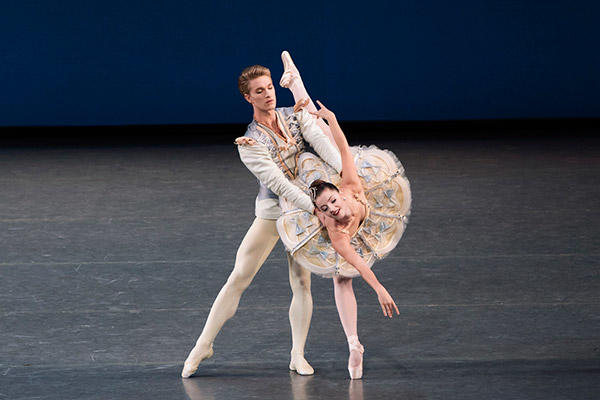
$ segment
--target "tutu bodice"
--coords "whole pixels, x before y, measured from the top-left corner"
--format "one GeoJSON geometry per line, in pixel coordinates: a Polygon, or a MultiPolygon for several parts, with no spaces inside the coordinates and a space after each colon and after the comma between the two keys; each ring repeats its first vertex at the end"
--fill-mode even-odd
{"type": "MultiPolygon", "coordinates": [[[[403,166],[392,152],[380,149],[375,146],[365,147],[351,147],[357,171],[367,200],[367,212],[364,220],[351,238],[351,245],[370,268],[375,261],[388,255],[398,243],[407,225],[411,207],[411,194],[409,182],[405,175],[403,166]]],[[[294,206],[281,197],[280,202],[282,214],[277,221],[277,228],[285,247],[300,265],[317,274],[328,277],[336,275],[355,277],[359,275],[358,271],[334,250],[327,232],[316,216],[294,206]]],[[[335,170],[311,153],[303,153],[298,160],[298,174],[293,183],[306,192],[314,180],[321,179],[339,186],[341,179],[335,170]]]]}

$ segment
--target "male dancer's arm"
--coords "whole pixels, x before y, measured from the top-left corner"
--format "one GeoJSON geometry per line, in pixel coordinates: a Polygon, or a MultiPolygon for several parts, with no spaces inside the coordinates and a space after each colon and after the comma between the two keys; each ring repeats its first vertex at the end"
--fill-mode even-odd
{"type": "Polygon", "coordinates": [[[321,128],[317,125],[316,120],[305,108],[296,113],[296,117],[300,124],[303,137],[310,143],[321,159],[334,168],[338,173],[341,172],[342,168],[341,156],[338,150],[328,137],[324,134],[321,128]]]}
{"type": "Polygon", "coordinates": [[[297,207],[305,210],[311,213],[314,211],[314,206],[309,196],[287,179],[285,175],[272,159],[268,150],[263,144],[256,142],[255,143],[246,145],[238,145],[238,150],[242,161],[254,176],[275,194],[285,198],[297,207]]]}

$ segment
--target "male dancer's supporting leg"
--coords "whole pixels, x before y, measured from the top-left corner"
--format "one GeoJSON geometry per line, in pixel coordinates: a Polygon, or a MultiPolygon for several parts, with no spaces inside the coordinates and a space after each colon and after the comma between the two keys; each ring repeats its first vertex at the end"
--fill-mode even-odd
{"type": "MultiPolygon", "coordinates": [[[[268,220],[260,218],[256,218],[246,234],[238,250],[234,268],[227,281],[219,293],[212,306],[203,330],[194,347],[186,359],[181,376],[186,378],[192,375],[197,369],[200,362],[211,357],[213,353],[213,342],[223,326],[236,312],[242,294],[249,285],[279,239],[274,220],[268,220]]],[[[306,365],[310,368],[297,368],[298,373],[312,374],[312,369],[303,357],[296,364],[306,365]]],[[[308,332],[308,327],[301,324],[292,325],[292,337],[296,332],[308,332]]],[[[309,316],[312,312],[312,299],[308,291],[309,301],[301,301],[299,305],[310,304],[309,316]]],[[[300,306],[294,308],[294,312],[302,315],[307,312],[300,306]]],[[[298,344],[303,350],[306,333],[304,333],[302,344],[298,344]]],[[[302,339],[302,334],[295,335],[302,339]]],[[[307,318],[300,318],[304,322],[307,318]]],[[[310,317],[306,323],[310,324],[310,317]]]]}
{"type": "Polygon", "coordinates": [[[310,272],[299,265],[293,259],[288,252],[289,276],[289,280],[293,295],[289,311],[289,317],[292,333],[292,342],[291,359],[289,369],[297,372],[302,375],[311,375],[315,372],[304,358],[304,348],[311,321],[313,304],[311,293],[311,277],[310,272]]]}

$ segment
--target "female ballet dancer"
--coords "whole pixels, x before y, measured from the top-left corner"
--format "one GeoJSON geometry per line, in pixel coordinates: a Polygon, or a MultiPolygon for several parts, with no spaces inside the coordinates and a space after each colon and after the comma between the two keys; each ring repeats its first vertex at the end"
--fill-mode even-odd
{"type": "Polygon", "coordinates": [[[348,369],[351,379],[360,379],[362,375],[362,356],[364,349],[358,338],[357,325],[357,306],[351,278],[360,275],[375,290],[384,315],[391,318],[394,313],[399,314],[399,310],[389,293],[378,280],[370,268],[374,261],[387,255],[398,243],[408,221],[411,199],[409,182],[404,175],[403,167],[392,153],[372,146],[368,148],[350,148],[334,114],[317,101],[321,108],[317,110],[307,93],[299,73],[287,51],[281,53],[285,69],[280,84],[292,91],[295,101],[303,100],[309,112],[319,119],[317,123],[337,146],[340,152],[342,161],[342,172],[341,177],[330,167],[308,152],[298,160],[299,169],[298,178],[293,182],[309,193],[314,204],[318,220],[282,199],[282,214],[277,224],[281,239],[296,261],[304,267],[320,275],[333,277],[335,300],[339,315],[349,346],[348,369]]]}

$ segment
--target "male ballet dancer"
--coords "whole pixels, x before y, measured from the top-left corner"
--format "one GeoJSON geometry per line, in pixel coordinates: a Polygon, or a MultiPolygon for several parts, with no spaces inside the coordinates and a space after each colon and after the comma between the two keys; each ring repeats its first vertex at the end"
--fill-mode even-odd
{"type": "MultiPolygon", "coordinates": [[[[213,304],[203,330],[194,347],[187,358],[181,375],[186,378],[195,373],[201,361],[213,356],[213,342],[226,321],[235,314],[241,296],[272,250],[279,238],[276,228],[276,220],[281,213],[278,197],[282,196],[297,206],[312,213],[314,206],[309,196],[289,181],[295,177],[297,169],[296,163],[298,155],[305,150],[305,139],[321,158],[339,172],[341,168],[341,159],[337,149],[319,127],[316,120],[304,109],[308,102],[299,102],[296,107],[276,108],[276,96],[269,69],[258,64],[243,70],[238,80],[238,88],[245,99],[253,106],[253,120],[248,126],[245,136],[236,140],[241,160],[258,179],[260,186],[255,205],[256,218],[246,234],[237,252],[234,269],[213,304]]],[[[289,317],[292,333],[292,347],[289,368],[301,375],[311,375],[315,372],[304,357],[304,348],[312,314],[312,300],[310,288],[310,273],[294,262],[288,254],[289,278],[293,294],[289,312],[289,317]]],[[[285,66],[287,51],[282,56],[285,66]]]]}

